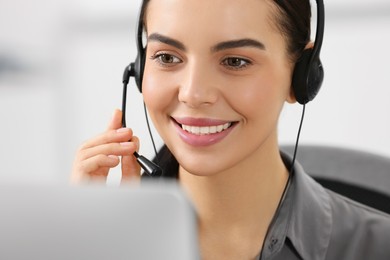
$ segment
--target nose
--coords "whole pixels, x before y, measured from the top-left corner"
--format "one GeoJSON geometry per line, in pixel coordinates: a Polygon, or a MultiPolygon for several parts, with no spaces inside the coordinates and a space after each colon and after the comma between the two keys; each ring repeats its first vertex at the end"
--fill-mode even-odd
{"type": "Polygon", "coordinates": [[[210,65],[198,62],[192,62],[191,64],[189,63],[185,72],[184,79],[179,89],[178,97],[179,101],[183,103],[192,108],[196,108],[213,104],[217,101],[218,97],[218,87],[216,81],[215,72],[214,74],[210,65]]]}

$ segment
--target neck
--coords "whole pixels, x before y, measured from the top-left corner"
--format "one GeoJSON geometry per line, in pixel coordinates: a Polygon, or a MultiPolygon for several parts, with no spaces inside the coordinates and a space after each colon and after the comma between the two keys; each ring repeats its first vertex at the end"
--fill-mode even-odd
{"type": "Polygon", "coordinates": [[[262,242],[279,203],[288,179],[288,172],[280,156],[279,151],[276,146],[275,150],[265,149],[250,158],[245,162],[223,172],[207,176],[198,176],[191,174],[180,168],[179,172],[180,176],[180,181],[183,186],[188,192],[193,202],[199,217],[199,221],[201,244],[205,241],[211,240],[203,238],[212,236],[219,239],[219,244],[221,236],[225,239],[246,238],[261,242],[256,247],[261,248],[262,242]]]}

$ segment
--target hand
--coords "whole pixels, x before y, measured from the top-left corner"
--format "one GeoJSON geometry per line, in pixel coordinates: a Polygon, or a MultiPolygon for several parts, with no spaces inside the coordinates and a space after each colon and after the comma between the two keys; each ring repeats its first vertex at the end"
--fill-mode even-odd
{"type": "Polygon", "coordinates": [[[132,130],[128,128],[121,128],[121,120],[122,112],[116,109],[109,125],[105,132],[86,142],[78,149],[73,166],[71,177],[71,183],[98,182],[106,182],[110,168],[116,167],[120,162],[120,155],[122,158],[122,162],[121,166],[122,172],[122,176],[121,183],[133,180],[139,180],[141,169],[132,153],[139,150],[139,139],[135,136],[133,134],[132,130]]]}

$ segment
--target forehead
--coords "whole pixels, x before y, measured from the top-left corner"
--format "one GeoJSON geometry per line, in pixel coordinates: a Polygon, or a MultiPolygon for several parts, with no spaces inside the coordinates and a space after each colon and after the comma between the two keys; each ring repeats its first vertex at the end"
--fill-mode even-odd
{"type": "Polygon", "coordinates": [[[148,6],[145,18],[148,33],[152,33],[157,32],[165,35],[174,36],[179,38],[183,37],[188,39],[201,40],[208,37],[225,39],[228,38],[243,38],[241,37],[259,38],[266,43],[274,41],[282,38],[279,32],[274,25],[275,5],[269,0],[150,0],[148,6]]]}

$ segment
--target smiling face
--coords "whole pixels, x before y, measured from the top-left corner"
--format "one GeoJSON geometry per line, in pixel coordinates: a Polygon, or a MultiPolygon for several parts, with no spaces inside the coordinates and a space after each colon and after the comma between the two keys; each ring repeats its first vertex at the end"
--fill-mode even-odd
{"type": "Polygon", "coordinates": [[[270,149],[277,150],[277,121],[284,102],[290,98],[291,77],[293,66],[286,50],[286,43],[283,37],[273,24],[274,7],[271,0],[185,0],[151,0],[146,13],[147,35],[147,48],[143,87],[144,99],[151,117],[157,130],[182,167],[189,172],[198,175],[210,175],[230,169],[243,169],[259,162],[260,156],[265,156],[270,149]]]}

